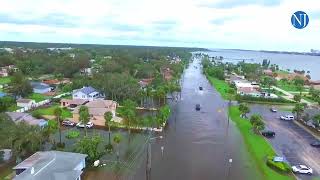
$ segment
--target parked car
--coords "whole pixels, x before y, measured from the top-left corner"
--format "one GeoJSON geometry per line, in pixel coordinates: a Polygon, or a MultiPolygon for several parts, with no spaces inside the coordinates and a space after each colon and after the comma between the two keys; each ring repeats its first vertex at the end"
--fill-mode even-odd
{"type": "Polygon", "coordinates": [[[201,90],[202,92],[203,88],[202,85],[201,87],[200,85],[199,90],[201,90]]]}
{"type": "Polygon", "coordinates": [[[195,110],[196,109],[198,111],[201,109],[200,104],[196,104],[195,110]]]}
{"type": "Polygon", "coordinates": [[[83,123],[79,122],[76,126],[79,128],[84,128],[86,126],[87,128],[91,128],[95,125],[91,122],[88,122],[85,126],[83,123]]]}
{"type": "Polygon", "coordinates": [[[275,136],[275,132],[267,130],[268,131],[262,131],[261,134],[266,137],[269,138],[271,138],[275,136]]]}
{"type": "Polygon", "coordinates": [[[283,116],[280,116],[280,119],[283,120],[289,121],[294,120],[294,116],[292,115],[287,115],[283,116]]]}
{"type": "Polygon", "coordinates": [[[310,145],[314,147],[320,148],[320,141],[316,141],[310,144],[310,145]]]}
{"type": "Polygon", "coordinates": [[[274,108],[276,107],[272,107],[271,106],[270,111],[276,113],[277,111],[278,110],[274,108]]]}
{"type": "Polygon", "coordinates": [[[312,168],[309,167],[305,165],[295,165],[297,166],[292,166],[292,170],[294,173],[307,174],[311,175],[313,172],[312,168]]]}
{"type": "Polygon", "coordinates": [[[75,123],[68,120],[64,120],[66,121],[62,121],[62,125],[67,126],[73,126],[71,127],[75,126],[75,123]]]}

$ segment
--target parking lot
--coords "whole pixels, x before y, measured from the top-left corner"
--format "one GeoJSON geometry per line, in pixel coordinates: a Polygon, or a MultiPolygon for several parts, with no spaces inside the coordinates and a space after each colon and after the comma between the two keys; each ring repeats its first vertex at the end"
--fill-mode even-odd
{"type": "Polygon", "coordinates": [[[292,114],[289,112],[279,111],[275,113],[270,111],[270,106],[258,105],[251,105],[251,114],[256,113],[261,114],[266,122],[266,129],[274,131],[276,134],[275,138],[269,139],[269,140],[277,152],[279,156],[283,156],[291,165],[304,164],[310,166],[313,170],[313,176],[305,175],[296,175],[300,179],[305,179],[307,180],[312,179],[315,177],[320,177],[320,149],[310,146],[310,142],[311,143],[317,140],[317,139],[302,128],[291,121],[284,121],[279,119],[280,115],[292,114]]]}

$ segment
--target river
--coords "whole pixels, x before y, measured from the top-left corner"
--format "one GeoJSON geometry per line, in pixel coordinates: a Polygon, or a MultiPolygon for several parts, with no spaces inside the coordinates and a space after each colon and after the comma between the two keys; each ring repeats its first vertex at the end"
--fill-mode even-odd
{"type": "MultiPolygon", "coordinates": [[[[152,163],[151,180],[190,180],[235,179],[240,180],[261,179],[260,176],[247,152],[241,134],[231,121],[228,126],[227,113],[227,103],[222,99],[218,93],[209,83],[201,71],[200,64],[200,60],[195,60],[185,71],[182,78],[182,97],[180,101],[171,104],[173,113],[163,134],[164,139],[155,141],[152,145],[152,163]],[[201,104],[201,111],[195,111],[195,104],[201,104]],[[203,91],[199,91],[199,86],[203,86],[203,91]],[[164,148],[163,155],[161,149],[162,145],[164,148]],[[232,163],[229,163],[229,159],[232,159],[232,163]]],[[[133,179],[142,180],[146,179],[145,172],[145,165],[144,163],[133,179]]]]}
{"type": "Polygon", "coordinates": [[[216,56],[220,56],[224,57],[224,62],[229,62],[236,63],[246,58],[246,62],[258,63],[262,63],[263,59],[267,59],[270,60],[271,64],[277,64],[280,68],[284,70],[289,69],[292,71],[295,69],[300,70],[310,71],[311,79],[314,80],[320,80],[320,70],[319,72],[320,64],[320,56],[301,55],[289,54],[284,54],[267,52],[251,51],[236,50],[220,49],[212,49],[212,52],[204,52],[211,56],[215,57],[216,56]]]}

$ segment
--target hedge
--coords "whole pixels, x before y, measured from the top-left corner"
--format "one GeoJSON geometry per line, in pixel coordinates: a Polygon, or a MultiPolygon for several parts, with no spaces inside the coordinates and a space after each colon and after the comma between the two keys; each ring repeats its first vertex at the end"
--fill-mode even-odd
{"type": "Polygon", "coordinates": [[[78,138],[80,136],[80,132],[78,131],[72,130],[67,133],[66,138],[71,139],[78,138]]]}
{"type": "Polygon", "coordinates": [[[291,172],[291,168],[288,163],[284,162],[277,162],[273,161],[274,157],[275,156],[268,156],[267,162],[266,163],[269,167],[274,169],[278,171],[283,173],[287,173],[291,172]]]}

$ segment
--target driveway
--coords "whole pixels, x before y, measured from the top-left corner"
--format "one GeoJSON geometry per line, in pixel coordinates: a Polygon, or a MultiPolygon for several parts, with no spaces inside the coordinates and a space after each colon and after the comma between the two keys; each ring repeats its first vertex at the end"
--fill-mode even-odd
{"type": "Polygon", "coordinates": [[[291,114],[283,111],[278,111],[277,113],[273,113],[269,111],[270,106],[260,105],[251,105],[251,113],[257,113],[262,115],[266,123],[266,129],[274,131],[276,134],[275,138],[269,140],[275,149],[278,155],[285,157],[288,162],[292,165],[300,164],[304,164],[309,165],[313,170],[315,174],[311,176],[307,175],[297,175],[298,179],[309,180],[315,177],[320,177],[320,149],[311,147],[309,143],[316,141],[317,139],[302,128],[290,121],[283,121],[279,119],[279,116],[287,114],[291,114]]]}

